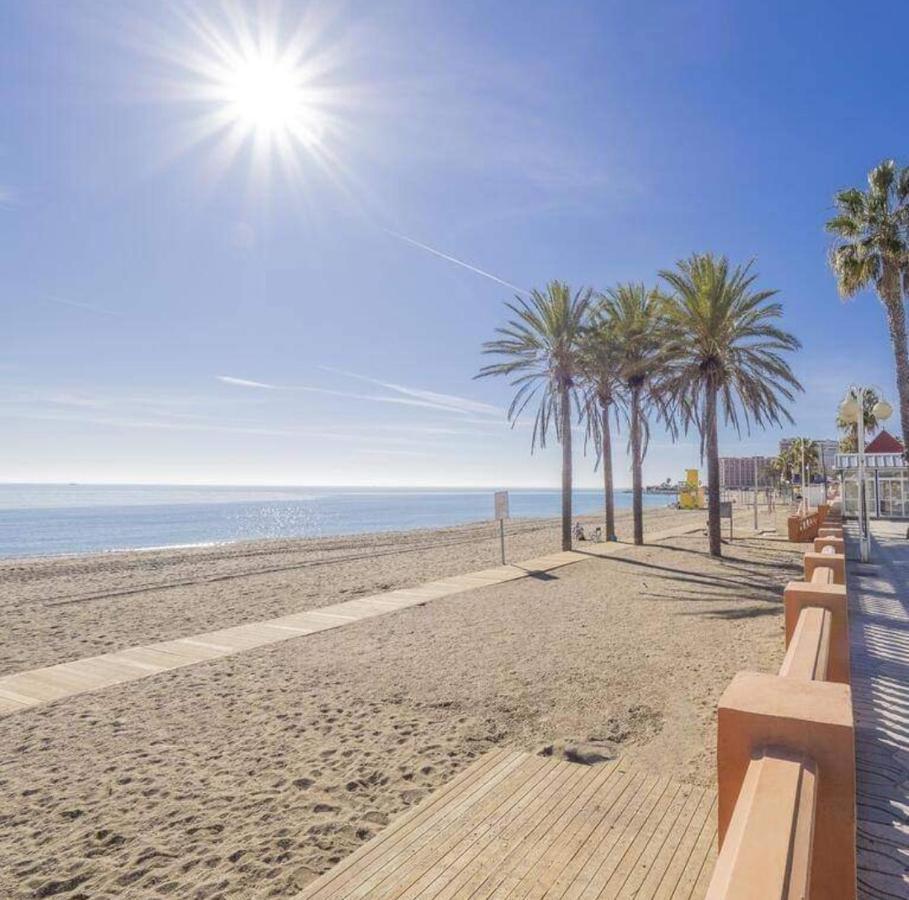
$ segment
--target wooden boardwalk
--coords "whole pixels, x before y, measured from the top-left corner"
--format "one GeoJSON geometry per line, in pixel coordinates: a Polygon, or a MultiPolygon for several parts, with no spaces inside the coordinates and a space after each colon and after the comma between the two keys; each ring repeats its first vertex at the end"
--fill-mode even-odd
{"type": "MultiPolygon", "coordinates": [[[[587,544],[583,551],[560,552],[512,565],[506,565],[323,607],[266,621],[244,624],[178,639],[127,648],[115,652],[0,677],[0,716],[89,691],[97,690],[266,645],[319,632],[474,589],[547,573],[582,560],[634,551],[633,545],[618,543],[587,544]]],[[[703,522],[677,527],[648,535],[651,542],[701,530],[703,522]]]]}
{"type": "Polygon", "coordinates": [[[716,824],[716,792],[651,775],[621,761],[590,767],[508,750],[495,750],[485,755],[304,890],[300,898],[397,898],[560,898],[578,900],[613,898],[648,900],[699,900],[704,896],[715,862],[716,824]]]}
{"type": "Polygon", "coordinates": [[[906,523],[875,522],[873,526],[874,545],[870,564],[853,561],[848,569],[852,687],[856,737],[857,797],[857,860],[858,892],[861,900],[899,900],[909,897],[909,543],[906,538],[906,523]]]}

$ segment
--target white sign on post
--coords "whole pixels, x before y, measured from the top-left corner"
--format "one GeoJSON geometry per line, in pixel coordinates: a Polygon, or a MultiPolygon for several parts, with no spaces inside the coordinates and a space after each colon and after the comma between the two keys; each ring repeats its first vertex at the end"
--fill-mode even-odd
{"type": "Polygon", "coordinates": [[[499,523],[501,554],[502,565],[506,564],[505,550],[504,521],[509,517],[509,499],[507,491],[499,491],[494,494],[495,516],[499,523]]]}

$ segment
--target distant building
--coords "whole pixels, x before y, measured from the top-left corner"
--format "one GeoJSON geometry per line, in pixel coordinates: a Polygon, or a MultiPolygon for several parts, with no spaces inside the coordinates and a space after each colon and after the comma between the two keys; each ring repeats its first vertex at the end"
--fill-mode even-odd
{"type": "Polygon", "coordinates": [[[770,460],[762,456],[755,457],[720,457],[719,461],[720,471],[720,490],[751,488],[755,482],[755,463],[757,463],[757,474],[759,487],[765,487],[772,483],[769,468],[770,460]]]}
{"type": "MultiPolygon", "coordinates": [[[[883,429],[865,448],[865,493],[869,515],[873,517],[894,518],[909,518],[909,467],[904,456],[902,443],[883,429]]],[[[844,511],[848,515],[856,515],[859,507],[858,476],[858,453],[837,453],[836,466],[840,471],[844,511]]]]}
{"type": "MultiPolygon", "coordinates": [[[[813,439],[807,438],[812,441],[818,446],[818,460],[820,468],[820,474],[826,474],[831,475],[836,467],[836,456],[839,451],[839,441],[831,439],[813,439]]],[[[779,443],[780,456],[787,452],[799,438],[782,438],[779,443]]]]}

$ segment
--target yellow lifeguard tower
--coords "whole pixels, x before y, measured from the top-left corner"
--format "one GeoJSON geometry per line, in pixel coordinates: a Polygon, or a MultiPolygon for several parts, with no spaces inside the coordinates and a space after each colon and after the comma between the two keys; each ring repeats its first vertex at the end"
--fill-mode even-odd
{"type": "Polygon", "coordinates": [[[703,509],[705,505],[704,498],[704,489],[699,480],[699,473],[697,469],[686,469],[686,480],[680,485],[679,492],[679,508],[684,509],[703,509]]]}

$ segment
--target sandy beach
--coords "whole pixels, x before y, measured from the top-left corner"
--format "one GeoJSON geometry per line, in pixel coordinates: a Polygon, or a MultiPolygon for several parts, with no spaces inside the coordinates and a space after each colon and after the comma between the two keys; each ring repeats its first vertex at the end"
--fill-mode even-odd
{"type": "MultiPolygon", "coordinates": [[[[701,533],[576,564],[548,576],[472,591],[348,626],[19,713],[5,720],[0,742],[3,796],[0,814],[0,895],[14,897],[223,897],[290,896],[491,746],[559,753],[567,744],[592,743],[604,756],[631,753],[644,765],[702,784],[713,780],[715,701],[736,670],[773,670],[781,659],[781,586],[797,569],[798,549],[767,536],[737,540],[722,562],[707,558],[701,533]]],[[[368,590],[496,562],[489,537],[443,549],[441,532],[435,549],[316,567],[260,571],[309,558],[286,546],[261,556],[196,551],[36,562],[7,566],[6,583],[14,576],[19,604],[5,600],[3,624],[14,621],[23,646],[4,658],[9,669],[121,644],[130,633],[149,638],[189,632],[230,614],[243,621],[368,590]],[[197,574],[200,584],[48,608],[39,603],[45,592],[98,593],[197,574]],[[258,575],[212,583],[203,578],[257,567],[258,575]]],[[[514,537],[524,556],[554,547],[555,525],[547,522],[514,537]]],[[[311,558],[344,552],[322,546],[311,558]]]]}
{"type": "MultiPolygon", "coordinates": [[[[274,617],[496,565],[500,562],[499,532],[494,522],[445,529],[367,534],[311,540],[273,540],[204,547],[38,559],[0,561],[0,624],[0,675],[131,646],[274,617]]],[[[508,555],[511,560],[529,559],[559,548],[558,523],[545,520],[514,520],[508,524],[508,555]]],[[[703,520],[703,513],[654,508],[645,514],[650,531],[703,520]]],[[[630,510],[618,514],[618,537],[631,538],[630,510]]],[[[581,521],[595,526],[598,519],[581,517],[581,521]]]]}

